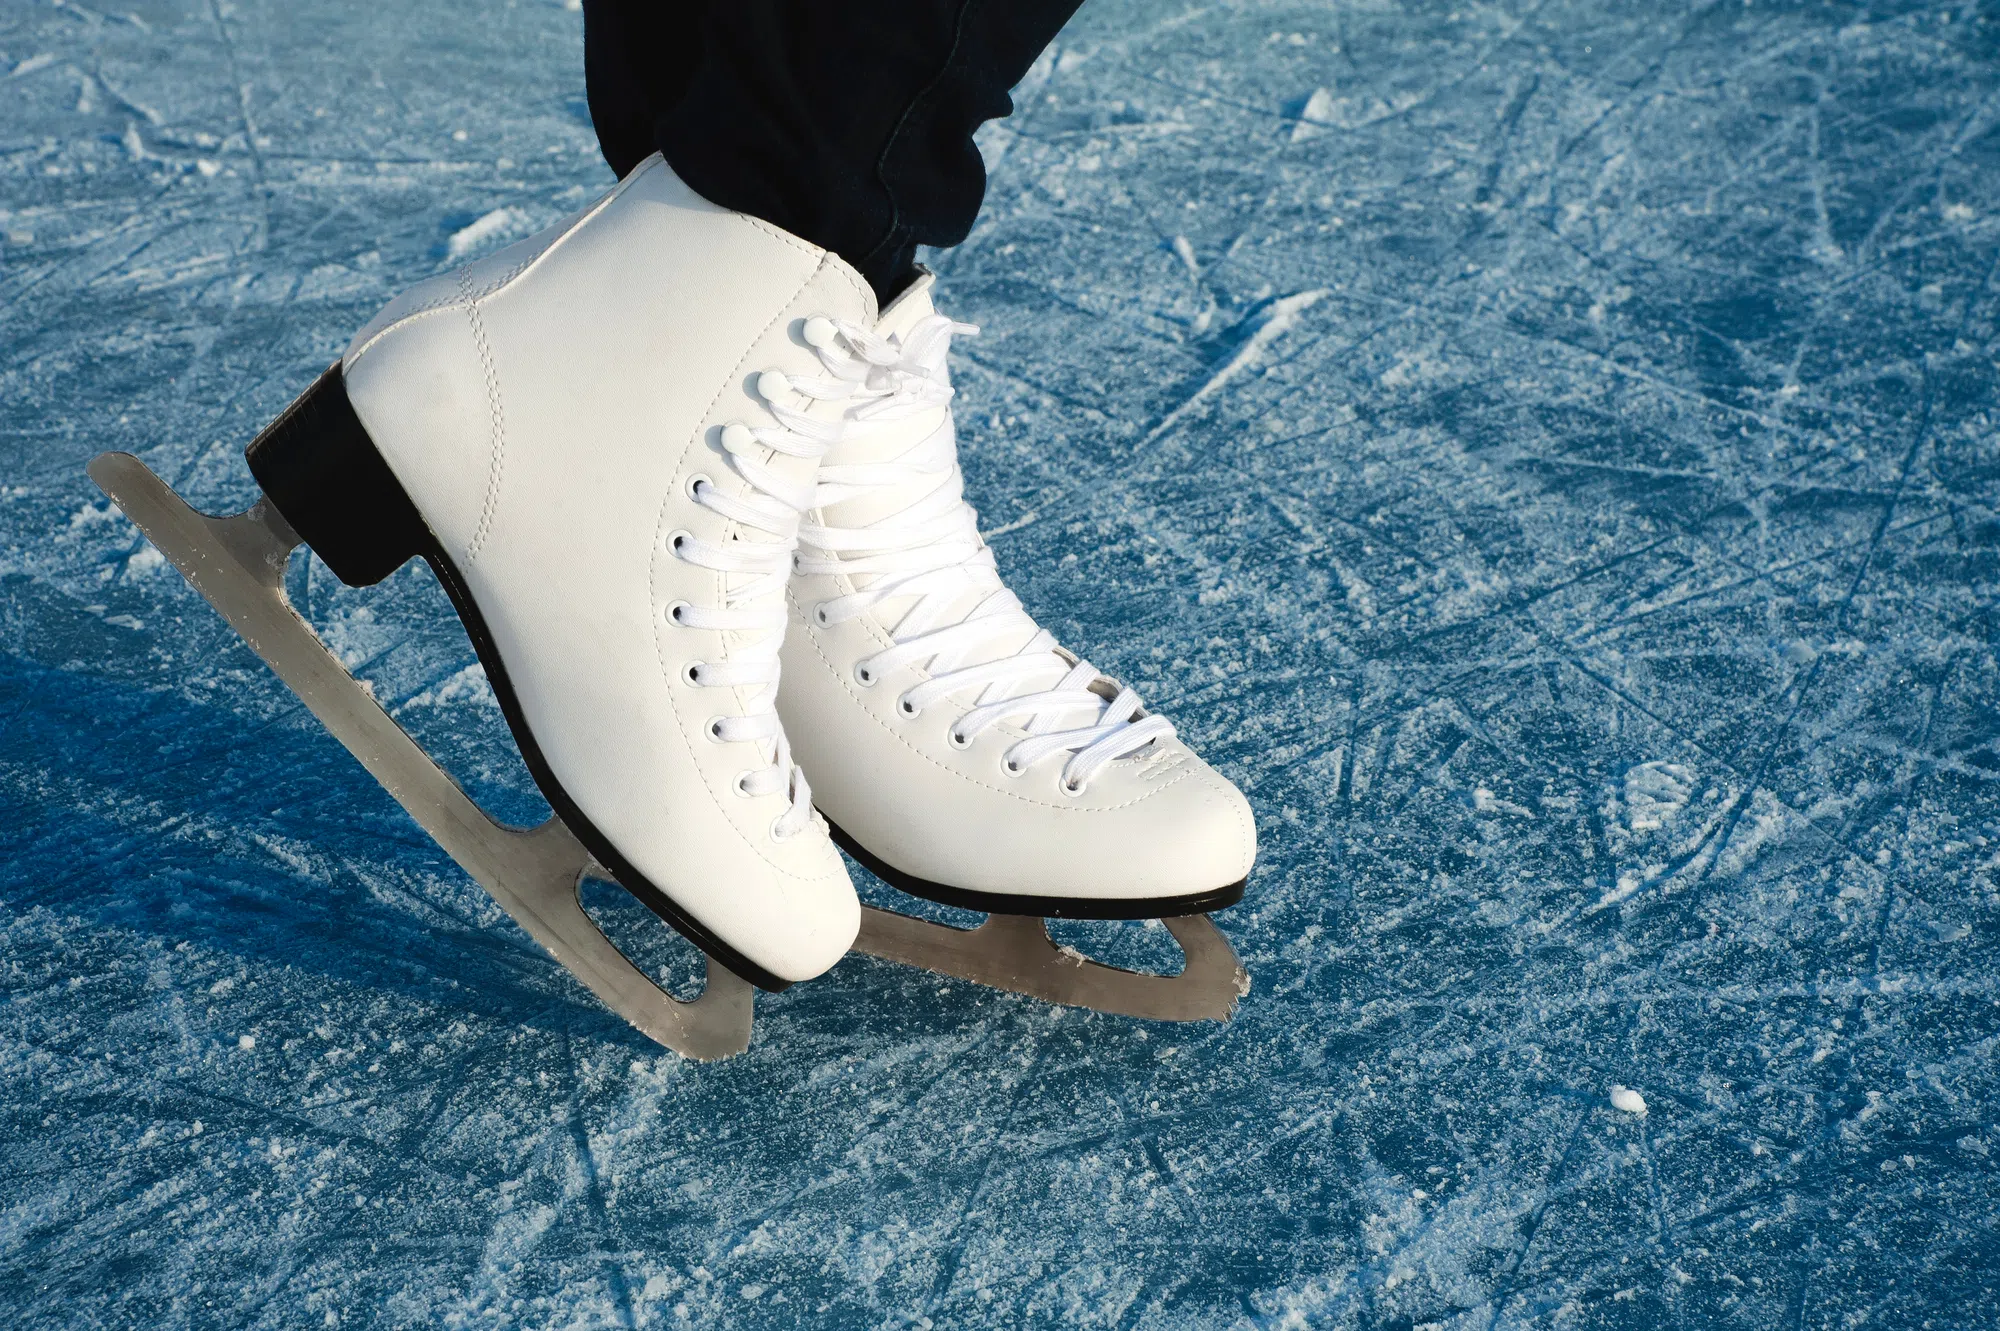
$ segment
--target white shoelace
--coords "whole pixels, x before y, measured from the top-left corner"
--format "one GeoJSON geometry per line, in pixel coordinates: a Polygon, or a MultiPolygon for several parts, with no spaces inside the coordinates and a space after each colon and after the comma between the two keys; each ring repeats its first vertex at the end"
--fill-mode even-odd
{"type": "MultiPolygon", "coordinates": [[[[849,379],[788,376],[773,369],[758,376],[757,391],[777,425],[753,426],[734,421],[723,428],[720,439],[731,466],[754,490],[741,499],[721,492],[705,475],[692,478],[688,493],[697,504],[774,540],[703,541],[682,530],[668,535],[669,550],[682,561],[725,574],[724,604],[719,609],[675,601],[664,613],[671,624],[738,635],[723,661],[689,663],[683,677],[693,686],[754,688],[740,716],[716,716],[707,725],[708,738],[721,743],[754,742],[766,765],[739,773],[735,789],[746,797],[786,792],[790,805],[771,825],[771,837],[780,841],[802,830],[812,818],[811,792],[804,773],[794,763],[776,711],[780,669],[779,651],[787,619],[784,591],[801,517],[814,501],[813,485],[792,483],[761,460],[765,449],[793,458],[819,458],[841,437],[844,421],[819,421],[785,404],[792,393],[821,401],[849,398],[856,387],[849,379]]],[[[819,352],[829,369],[845,360],[819,352]]]]}
{"type": "Polygon", "coordinates": [[[827,355],[843,344],[851,359],[828,367],[854,384],[853,397],[865,400],[848,411],[849,437],[866,434],[868,427],[943,407],[943,422],[919,442],[888,462],[822,466],[812,507],[822,510],[854,497],[928,478],[934,482],[921,498],[862,526],[802,523],[797,566],[802,573],[872,579],[856,591],[821,603],[812,612],[822,626],[846,621],[892,601],[913,600],[890,630],[895,645],[856,664],[855,679],[865,686],[903,665],[925,665],[931,677],[899,697],[898,708],[908,718],[949,697],[979,692],[948,732],[949,743],[963,748],[992,726],[1012,720],[1027,733],[1005,752],[1005,770],[1015,776],[1059,751],[1069,755],[1061,774],[1062,789],[1078,795],[1105,765],[1176,733],[1166,718],[1146,714],[1136,692],[1107,680],[1041,629],[1000,579],[992,552],[979,535],[976,511],[961,498],[946,363],[951,337],[978,329],[933,313],[896,340],[846,322],[809,324],[806,336],[827,355]]]}

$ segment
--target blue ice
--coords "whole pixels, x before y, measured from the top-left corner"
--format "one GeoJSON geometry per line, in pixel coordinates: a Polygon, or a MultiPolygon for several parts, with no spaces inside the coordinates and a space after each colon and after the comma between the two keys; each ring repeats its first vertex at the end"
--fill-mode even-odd
{"type": "MultiPolygon", "coordinates": [[[[984,327],[955,363],[970,481],[1003,568],[1045,623],[1145,694],[1251,796],[1265,852],[1243,905],[1219,917],[1256,980],[1233,1023],[1175,1028],[1053,1008],[861,958],[760,1005],[752,1052],[722,1065],[687,1064],[626,1029],[545,956],[365,776],[84,477],[94,452],[125,448],[217,512],[252,497],[239,449],[402,286],[541,227],[608,184],[583,108],[579,15],[556,0],[295,5],[273,0],[6,0],[0,11],[0,1306],[10,1327],[269,1327],[1830,1328],[2000,1325],[2000,286],[2000,33],[1977,4],[1090,2],[981,141],[994,170],[987,211],[966,245],[935,257],[947,310],[984,327]]],[[[292,596],[410,728],[495,810],[525,820],[540,807],[456,621],[420,567],[355,593],[301,559],[292,596]]],[[[641,912],[605,898],[612,925],[677,976],[691,959],[641,912]]],[[[1157,929],[1069,930],[1107,956],[1164,954],[1157,929]]]]}

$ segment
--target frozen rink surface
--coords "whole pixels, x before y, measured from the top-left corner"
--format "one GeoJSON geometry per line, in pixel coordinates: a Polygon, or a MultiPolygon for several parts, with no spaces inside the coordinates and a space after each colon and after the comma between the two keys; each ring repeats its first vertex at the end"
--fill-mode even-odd
{"type": "MultiPolygon", "coordinates": [[[[126,448],[215,511],[252,497],[239,449],[400,287],[543,226],[608,185],[584,110],[579,15],[557,2],[0,1],[0,1285],[0,1320],[15,1329],[103,1327],[1966,1328],[2000,1323],[2000,448],[1995,436],[2000,240],[2000,29],[1974,5],[1090,2],[983,143],[994,171],[987,215],[963,248],[937,258],[946,310],[985,327],[956,360],[970,481],[1003,568],[1046,623],[1159,705],[1253,800],[1265,849],[1243,905],[1218,917],[1255,979],[1234,1023],[1173,1028],[1056,1009],[858,958],[759,1007],[752,1052],[724,1065],[688,1064],[628,1031],[534,947],[335,745],[84,477],[93,452],[126,448]]],[[[290,584],[305,613],[483,801],[523,821],[540,808],[469,648],[426,570],[356,594],[301,558],[290,584]]],[[[684,981],[688,949],[607,889],[608,927],[684,981]]],[[[1162,930],[1112,925],[1063,933],[1109,957],[1165,961],[1162,930]]]]}

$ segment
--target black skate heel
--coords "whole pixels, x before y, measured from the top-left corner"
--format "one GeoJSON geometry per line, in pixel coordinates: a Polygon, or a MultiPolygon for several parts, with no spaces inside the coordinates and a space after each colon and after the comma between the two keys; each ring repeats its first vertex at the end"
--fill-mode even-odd
{"type": "Polygon", "coordinates": [[[250,470],[273,507],[345,585],[360,587],[377,583],[432,544],[426,524],[371,440],[348,399],[340,363],[336,363],[245,448],[250,470]]]}

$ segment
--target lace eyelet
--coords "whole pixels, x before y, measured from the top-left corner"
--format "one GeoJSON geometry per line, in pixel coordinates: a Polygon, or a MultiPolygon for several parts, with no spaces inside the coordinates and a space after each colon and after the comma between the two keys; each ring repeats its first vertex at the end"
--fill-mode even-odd
{"type": "Polygon", "coordinates": [[[1059,789],[1067,796],[1074,798],[1080,797],[1085,791],[1085,785],[1073,782],[1067,778],[1063,778],[1058,783],[1059,789]]]}
{"type": "Polygon", "coordinates": [[[1024,774],[1027,769],[1022,765],[1010,754],[1003,758],[1002,765],[1003,770],[1009,777],[1018,777],[1024,774]]]}
{"type": "Polygon", "coordinates": [[[773,820],[768,830],[768,837],[775,843],[781,843],[790,839],[793,833],[783,829],[783,816],[773,820]]]}
{"type": "Polygon", "coordinates": [[[694,539],[691,533],[683,529],[677,529],[666,536],[663,541],[663,548],[677,558],[682,558],[683,546],[694,539]]]}
{"type": "Polygon", "coordinates": [[[681,672],[681,678],[683,683],[691,687],[702,687],[700,673],[703,663],[698,661],[686,663],[681,672]]]}
{"type": "Polygon", "coordinates": [[[829,627],[830,623],[824,603],[818,603],[813,610],[813,619],[816,626],[823,628],[829,627]]]}
{"type": "Polygon", "coordinates": [[[720,732],[725,718],[721,716],[717,716],[710,719],[705,728],[705,733],[712,742],[721,743],[726,742],[720,732]]]}
{"type": "Polygon", "coordinates": [[[906,695],[897,699],[897,707],[900,714],[907,718],[917,718],[920,714],[921,710],[910,701],[906,695]]]}
{"type": "Polygon", "coordinates": [[[745,787],[748,780],[755,774],[751,771],[747,770],[738,774],[735,780],[733,788],[738,796],[750,798],[752,793],[745,787]]]}
{"type": "Polygon", "coordinates": [[[756,385],[758,393],[766,402],[775,403],[789,392],[791,387],[790,380],[782,371],[775,369],[766,369],[757,376],[756,385]]]}
{"type": "Polygon", "coordinates": [[[952,748],[962,750],[969,748],[972,742],[971,738],[961,733],[955,725],[947,730],[947,742],[952,748]]]}
{"type": "Polygon", "coordinates": [[[823,315],[815,315],[806,319],[801,330],[802,339],[810,346],[817,348],[823,348],[832,344],[838,331],[832,320],[823,315]]]}
{"type": "Polygon", "coordinates": [[[690,477],[686,483],[685,492],[689,499],[700,502],[700,491],[703,486],[713,486],[713,481],[706,474],[696,473],[690,477]]]}
{"type": "Polygon", "coordinates": [[[664,621],[676,626],[685,626],[683,611],[693,608],[687,601],[675,601],[662,612],[664,621]]]}
{"type": "Polygon", "coordinates": [[[857,683],[864,687],[872,687],[878,681],[874,671],[864,663],[857,663],[853,670],[853,677],[857,683]]]}

